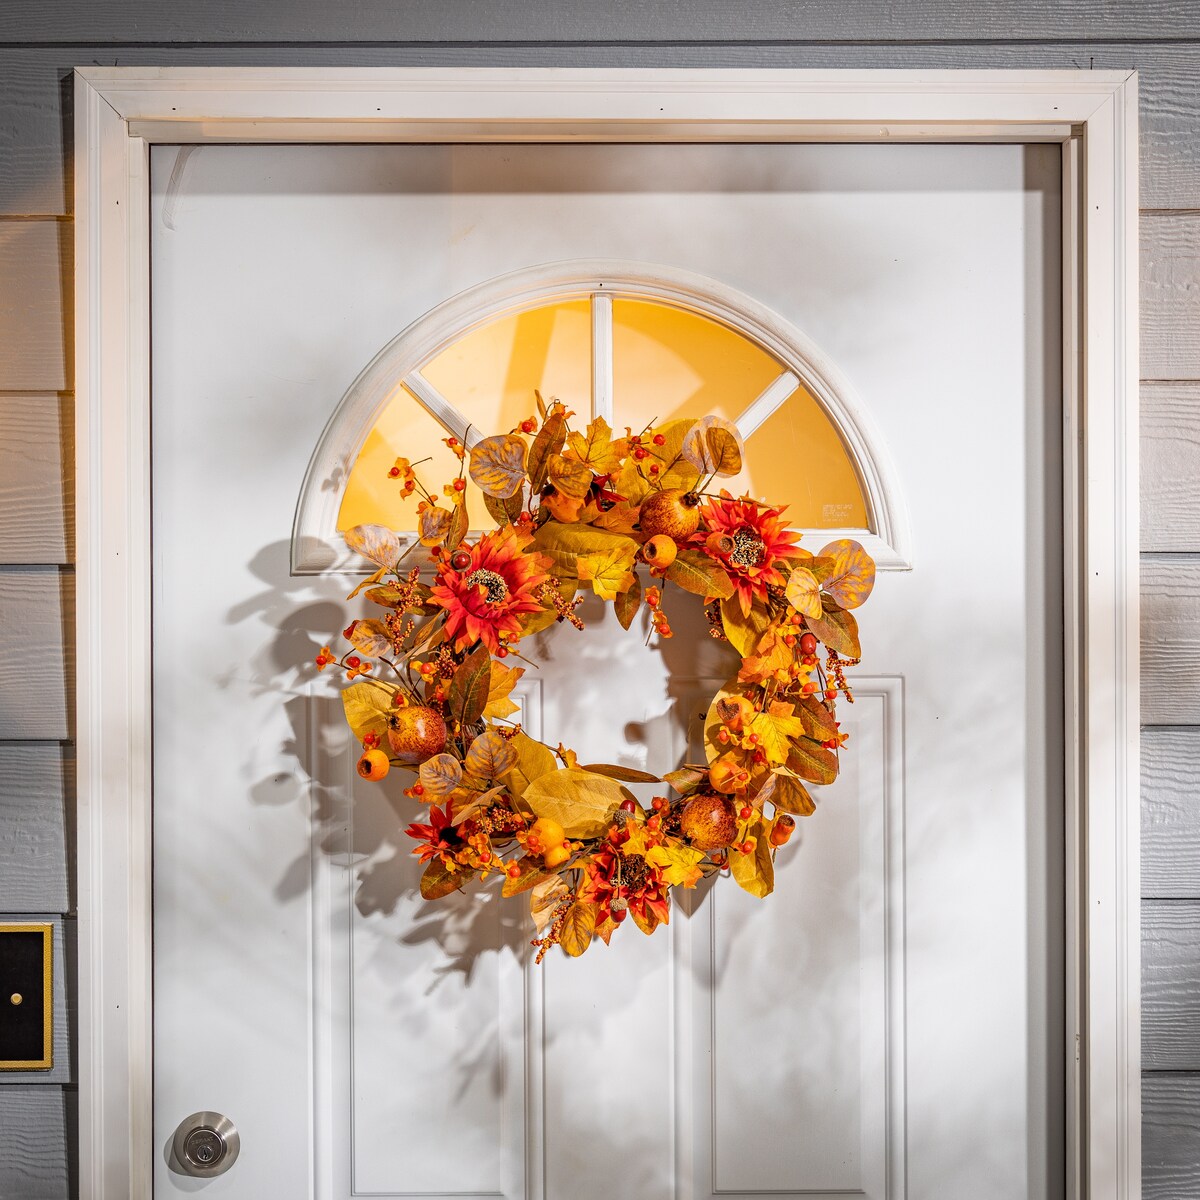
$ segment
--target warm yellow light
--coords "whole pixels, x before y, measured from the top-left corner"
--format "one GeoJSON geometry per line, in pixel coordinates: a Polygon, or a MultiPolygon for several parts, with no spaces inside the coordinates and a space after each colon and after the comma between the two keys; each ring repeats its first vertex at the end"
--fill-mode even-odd
{"type": "MultiPolygon", "coordinates": [[[[638,431],[650,423],[714,413],[734,421],[787,367],[745,335],[705,316],[659,302],[617,298],[613,304],[613,426],[638,431]]],[[[427,382],[483,433],[508,431],[535,412],[534,391],[565,401],[583,427],[590,413],[592,376],[592,324],[590,300],[583,297],[501,317],[465,334],[420,369],[427,382]]],[[[716,485],[788,506],[789,523],[800,528],[867,527],[867,506],[854,466],[835,428],[813,397],[803,387],[796,389],[747,441],[747,466],[740,476],[716,485]]],[[[403,386],[398,386],[381,417],[368,436],[348,478],[339,514],[340,530],[362,523],[382,523],[405,533],[416,528],[416,497],[400,503],[398,484],[386,474],[396,458],[432,459],[416,469],[421,482],[437,494],[457,471],[457,461],[440,440],[448,435],[403,386]]],[[[488,528],[492,524],[474,487],[467,489],[472,528],[488,528]]]]}

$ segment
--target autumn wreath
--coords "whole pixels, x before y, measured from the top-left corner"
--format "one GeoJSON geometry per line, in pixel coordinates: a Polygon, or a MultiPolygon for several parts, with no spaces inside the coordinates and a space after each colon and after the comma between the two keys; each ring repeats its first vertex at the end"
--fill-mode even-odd
{"type": "Polygon", "coordinates": [[[756,897],[772,892],[775,852],[814,805],[807,785],[833,782],[843,741],[834,710],[839,695],[853,701],[843,671],[861,657],[854,610],[871,593],[875,565],[858,542],[838,539],[813,556],[784,525],[782,510],[711,486],[742,468],[743,446],[736,427],[723,419],[675,420],[618,438],[602,418],[575,432],[565,406],[536,398],[539,416],[466,448],[457,438],[444,439],[460,465],[440,496],[425,488],[405,458],[389,470],[404,499],[417,495],[419,537],[408,547],[385,525],[361,525],[346,533],[348,546],[380,568],[356,590],[383,609],[383,616],[353,621],[344,633],[352,648],[339,657],[325,646],[316,657],[318,668],[337,664],[352,683],[341,692],[348,724],[363,746],[358,774],[379,781],[399,767],[415,775],[404,794],[428,806],[428,818],[406,828],[423,863],[422,896],[436,900],[472,882],[499,882],[505,898],[528,892],[540,960],[556,942],[571,956],[583,954],[595,934],[606,942],[628,916],[647,935],[669,919],[669,891],[725,869],[756,897]],[[511,692],[526,668],[512,664],[524,639],[560,621],[582,629],[577,591],[590,586],[629,630],[644,604],[653,636],[672,637],[663,584],[702,598],[712,638],[729,641],[741,657],[740,668],[708,705],[704,734],[707,763],[683,765],[661,777],[609,764],[582,765],[562,743],[554,750],[523,732],[511,692]],[[497,528],[469,541],[466,500],[469,475],[497,528]],[[668,789],[645,806],[624,784],[667,783],[668,789]],[[407,561],[418,546],[426,548],[434,575],[407,561]]]}

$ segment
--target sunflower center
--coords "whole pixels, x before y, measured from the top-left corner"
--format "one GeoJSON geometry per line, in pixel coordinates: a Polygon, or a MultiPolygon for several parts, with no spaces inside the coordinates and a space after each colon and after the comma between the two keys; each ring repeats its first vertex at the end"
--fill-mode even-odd
{"type": "Polygon", "coordinates": [[[485,569],[477,569],[465,580],[468,587],[479,585],[485,589],[487,603],[500,603],[509,597],[509,590],[506,582],[503,577],[495,572],[485,569]]]}
{"type": "Polygon", "coordinates": [[[618,868],[618,877],[620,886],[632,893],[640,891],[647,881],[648,875],[648,869],[645,858],[638,854],[625,854],[620,857],[618,868]]]}
{"type": "Polygon", "coordinates": [[[764,556],[765,548],[765,542],[747,527],[742,527],[733,534],[734,548],[729,557],[730,561],[740,566],[749,568],[759,566],[764,556]]]}

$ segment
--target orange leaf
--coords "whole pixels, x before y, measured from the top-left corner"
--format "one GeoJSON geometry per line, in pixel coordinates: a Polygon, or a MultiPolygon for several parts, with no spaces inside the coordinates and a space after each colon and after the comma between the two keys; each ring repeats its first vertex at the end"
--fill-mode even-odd
{"type": "Polygon", "coordinates": [[[813,572],[803,567],[797,566],[792,569],[786,586],[785,595],[788,603],[804,616],[819,618],[822,614],[822,606],[820,594],[820,584],[813,572]]]}

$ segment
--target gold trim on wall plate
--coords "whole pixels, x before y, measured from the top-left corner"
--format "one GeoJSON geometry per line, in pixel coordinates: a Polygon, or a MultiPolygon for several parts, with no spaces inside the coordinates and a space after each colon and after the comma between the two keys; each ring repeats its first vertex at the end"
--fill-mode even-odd
{"type": "MultiPolygon", "coordinates": [[[[41,1070],[53,1069],[53,924],[44,922],[0,923],[0,933],[41,933],[43,940],[42,958],[43,962],[43,1055],[41,1059],[21,1060],[0,1060],[0,1071],[41,1070]]],[[[7,1005],[23,1003],[23,999],[12,999],[19,994],[15,992],[7,1000],[7,1004],[0,1001],[0,1024],[3,1020],[3,1010],[7,1005]]]]}

